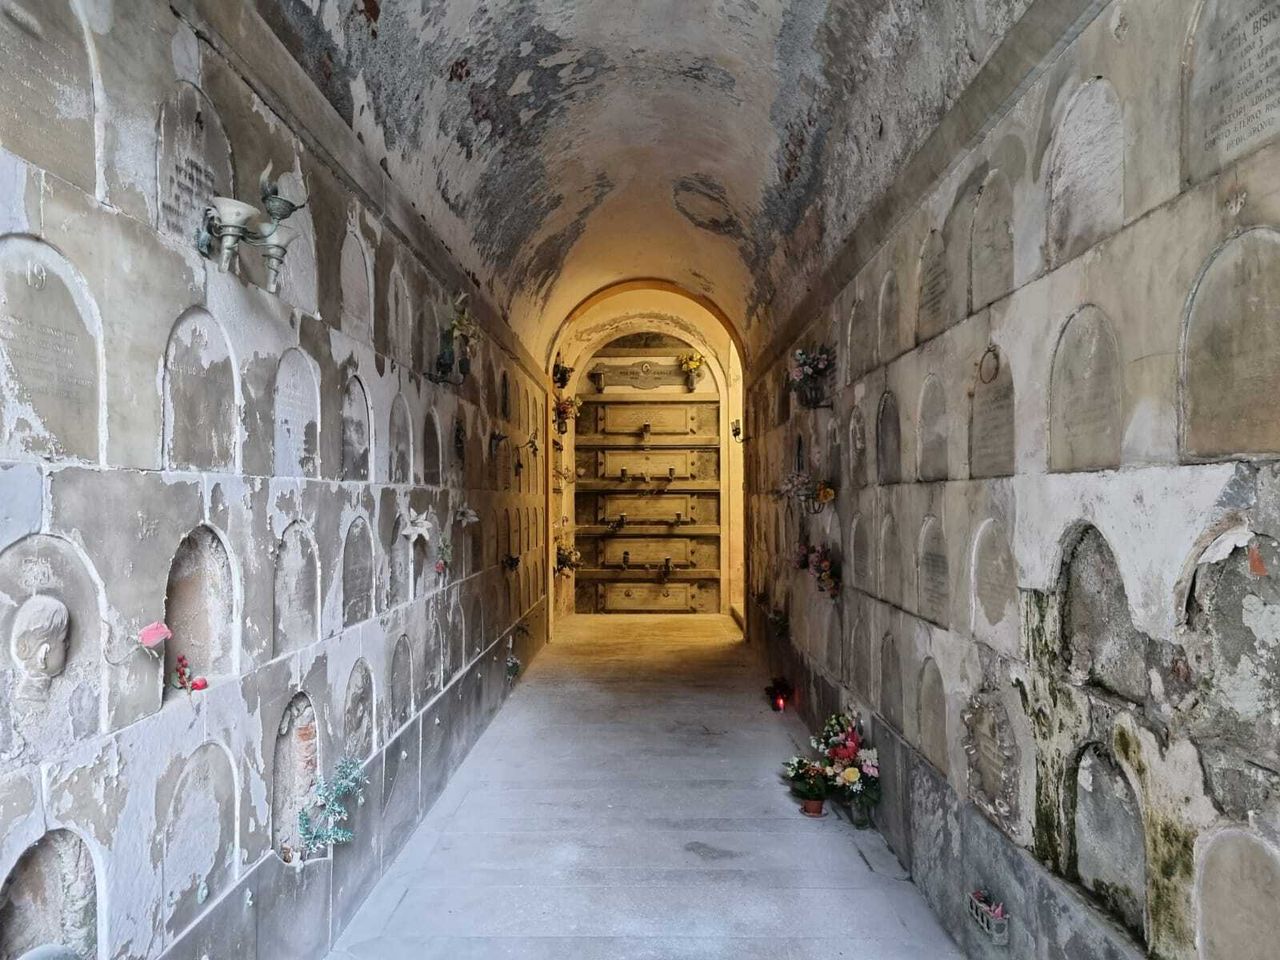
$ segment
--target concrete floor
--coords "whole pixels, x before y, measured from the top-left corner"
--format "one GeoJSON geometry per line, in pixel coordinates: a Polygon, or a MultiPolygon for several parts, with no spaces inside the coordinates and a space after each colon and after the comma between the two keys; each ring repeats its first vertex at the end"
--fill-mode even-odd
{"type": "Polygon", "coordinates": [[[581,617],[563,622],[428,816],[339,940],[330,960],[489,960],[495,958],[578,960],[801,960],[842,957],[864,960],[944,960],[961,956],[876,833],[857,831],[836,815],[815,821],[802,816],[779,778],[780,763],[803,744],[809,734],[794,716],[771,713],[763,697],[764,673],[729,617],[581,617]]]}

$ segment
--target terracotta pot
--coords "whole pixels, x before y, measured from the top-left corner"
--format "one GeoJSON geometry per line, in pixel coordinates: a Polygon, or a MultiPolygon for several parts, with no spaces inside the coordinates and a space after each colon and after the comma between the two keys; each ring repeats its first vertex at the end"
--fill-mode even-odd
{"type": "Polygon", "coordinates": [[[801,809],[803,814],[810,817],[821,817],[824,812],[824,807],[825,801],[822,799],[803,799],[801,809]]]}

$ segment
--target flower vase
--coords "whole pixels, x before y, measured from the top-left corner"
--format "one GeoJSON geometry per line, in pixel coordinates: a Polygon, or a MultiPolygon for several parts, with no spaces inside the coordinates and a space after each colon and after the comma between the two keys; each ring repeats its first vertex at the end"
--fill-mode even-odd
{"type": "Polygon", "coordinates": [[[797,388],[797,393],[802,406],[809,409],[815,408],[821,405],[824,399],[823,381],[815,377],[800,381],[797,388]]]}
{"type": "Polygon", "coordinates": [[[685,378],[686,387],[689,392],[693,392],[696,388],[697,375],[695,371],[686,371],[685,378]]]}
{"type": "Polygon", "coordinates": [[[565,419],[556,419],[556,429],[559,434],[564,435],[568,433],[568,421],[565,419]]]}
{"type": "Polygon", "coordinates": [[[825,801],[822,799],[803,799],[801,806],[802,813],[806,816],[811,817],[820,817],[824,815],[824,807],[825,801]]]}
{"type": "Polygon", "coordinates": [[[854,802],[849,805],[850,818],[852,824],[856,829],[863,830],[868,829],[871,825],[871,818],[869,809],[861,803],[854,802]]]}

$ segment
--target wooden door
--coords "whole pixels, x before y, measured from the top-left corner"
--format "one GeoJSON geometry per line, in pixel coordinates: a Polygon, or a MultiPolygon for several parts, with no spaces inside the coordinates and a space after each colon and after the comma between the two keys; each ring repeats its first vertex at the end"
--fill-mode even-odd
{"type": "Polygon", "coordinates": [[[687,612],[712,614],[720,611],[721,567],[720,477],[721,465],[720,399],[706,370],[691,387],[676,358],[692,349],[669,337],[646,337],[616,342],[593,359],[585,387],[575,437],[575,541],[584,565],[577,571],[575,605],[579,613],[687,612]]]}

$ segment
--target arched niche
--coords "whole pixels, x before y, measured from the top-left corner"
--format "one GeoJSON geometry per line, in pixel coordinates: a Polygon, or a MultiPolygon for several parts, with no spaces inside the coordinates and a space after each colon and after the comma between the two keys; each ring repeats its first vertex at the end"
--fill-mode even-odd
{"type": "Polygon", "coordinates": [[[214,196],[233,197],[235,176],[231,146],[221,119],[212,103],[199,88],[187,81],[178,81],[160,107],[157,122],[156,160],[156,223],[160,232],[186,245],[191,243],[203,223],[204,211],[214,196]]]}
{"type": "Polygon", "coordinates": [[[923,481],[945,480],[948,476],[948,429],[945,396],[941,382],[936,376],[931,375],[926,378],[921,390],[918,414],[917,457],[919,478],[923,481]]]}
{"type": "Polygon", "coordinates": [[[882,394],[879,404],[877,414],[876,445],[878,481],[881,484],[893,484],[902,480],[901,429],[896,398],[892,392],[886,391],[882,394]]]}
{"type": "Polygon", "coordinates": [[[886,634],[881,642],[880,659],[879,705],[881,717],[901,734],[903,730],[903,697],[902,666],[897,644],[893,634],[886,634]]]}
{"type": "Polygon", "coordinates": [[[1002,171],[996,170],[989,173],[981,188],[975,207],[970,248],[970,286],[972,306],[975,311],[1001,299],[1013,290],[1014,280],[1013,192],[1008,179],[1002,171]]]}
{"type": "Polygon", "coordinates": [[[850,411],[846,444],[848,465],[848,475],[855,490],[864,489],[867,484],[867,467],[866,430],[861,405],[855,405],[850,411]]]}
{"type": "Polygon", "coordinates": [[[164,442],[165,464],[168,468],[229,472],[235,469],[240,427],[237,371],[229,343],[220,325],[203,309],[195,308],[182,315],[173,328],[166,349],[164,361],[164,442]]]}
{"type": "Polygon", "coordinates": [[[1273,140],[1280,129],[1280,117],[1269,107],[1277,88],[1274,75],[1265,70],[1266,56],[1280,35],[1280,21],[1264,15],[1270,8],[1254,5],[1243,9],[1235,0],[1205,0],[1200,4],[1185,58],[1182,158],[1184,179],[1198,183],[1273,140]]]}
{"type": "Polygon", "coordinates": [[[880,285],[877,306],[877,323],[879,351],[878,355],[881,363],[887,363],[898,355],[902,338],[900,332],[900,317],[901,311],[899,287],[896,272],[890,270],[884,277],[880,285]]]}
{"type": "Polygon", "coordinates": [[[370,428],[370,411],[367,393],[359,377],[353,375],[349,377],[344,387],[342,401],[342,454],[340,479],[345,480],[366,481],[371,478],[369,470],[372,440],[370,428]]]}
{"type": "Polygon", "coordinates": [[[389,732],[393,733],[405,725],[413,715],[413,664],[409,640],[405,634],[397,639],[394,647],[387,687],[388,699],[389,732]]]}
{"type": "Polygon", "coordinates": [[[316,781],[321,769],[319,725],[311,699],[304,692],[297,692],[285,707],[275,731],[271,777],[271,827],[272,849],[286,861],[300,862],[304,857],[299,826],[299,813],[312,807],[316,781]]]}
{"type": "Polygon", "coordinates": [[[226,749],[214,742],[205,742],[187,757],[169,768],[168,775],[158,786],[157,809],[165,811],[160,821],[162,899],[165,927],[171,938],[189,926],[205,909],[208,901],[213,901],[234,883],[237,866],[237,775],[226,749]],[[164,796],[171,786],[172,795],[164,796]]]}
{"type": "Polygon", "coordinates": [[[867,591],[871,590],[871,556],[870,538],[868,530],[869,522],[860,514],[855,514],[850,526],[849,552],[853,574],[854,584],[859,590],[867,591]]]}
{"type": "Polygon", "coordinates": [[[920,750],[931,763],[945,776],[949,773],[946,693],[940,671],[935,661],[929,657],[920,671],[917,706],[917,716],[920,750]]]}
{"type": "Polygon", "coordinates": [[[989,519],[982,523],[974,542],[972,560],[972,628],[977,638],[1008,655],[1017,654],[1018,606],[1017,572],[1004,526],[999,520],[989,519]]]}
{"type": "Polygon", "coordinates": [[[944,530],[941,521],[935,516],[928,516],[922,525],[919,537],[917,573],[917,595],[918,611],[923,618],[944,627],[949,625],[950,597],[950,569],[944,530]]]}
{"type": "Polygon", "coordinates": [[[903,593],[902,560],[902,545],[894,517],[890,514],[885,517],[881,524],[878,549],[880,578],[880,598],[901,606],[903,593]]]}
{"type": "Polygon", "coordinates": [[[1064,552],[1062,571],[1059,580],[1062,639],[1060,649],[1065,667],[1076,681],[1099,687],[1134,703],[1144,703],[1147,693],[1146,637],[1134,628],[1123,580],[1109,545],[1095,527],[1085,525],[1076,533],[1064,552]]]}
{"type": "Polygon", "coordinates": [[[1004,353],[992,344],[978,361],[978,369],[972,385],[968,439],[969,448],[970,478],[979,479],[1013,475],[1015,468],[1015,389],[1010,360],[1004,353]]]}
{"type": "Polygon", "coordinates": [[[507,371],[503,370],[500,375],[499,390],[498,412],[500,417],[506,421],[510,421],[512,409],[511,402],[509,377],[507,371]]]}
{"type": "Polygon", "coordinates": [[[356,517],[348,527],[344,540],[342,559],[342,576],[343,626],[347,627],[366,620],[372,615],[374,578],[372,536],[367,523],[362,517],[356,517]]]}
{"type": "Polygon", "coordinates": [[[277,371],[274,392],[274,472],[276,476],[303,477],[318,477],[318,440],[320,420],[319,385],[311,360],[299,349],[291,348],[282,355],[277,371]]]}
{"type": "Polygon", "coordinates": [[[1139,800],[1121,767],[1096,744],[1083,749],[1073,773],[1074,808],[1072,849],[1076,876],[1081,884],[1099,898],[1122,923],[1143,939],[1146,898],[1146,854],[1145,831],[1139,800]]]}
{"type": "MultiPolygon", "coordinates": [[[[0,458],[15,459],[28,458],[98,461],[100,440],[101,321],[95,304],[89,299],[84,282],[69,262],[48,245],[25,236],[0,236],[0,414],[0,458]]],[[[0,16],[0,39],[9,22],[0,16]]],[[[0,142],[6,141],[0,120],[0,142]]]]}
{"type": "Polygon", "coordinates": [[[277,546],[274,580],[273,656],[280,656],[308,646],[319,638],[320,573],[315,547],[306,525],[300,521],[294,521],[284,531],[277,546]]]}
{"type": "Polygon", "coordinates": [[[1257,836],[1240,829],[1229,829],[1213,836],[1201,852],[1196,912],[1200,919],[1199,946],[1201,960],[1272,960],[1280,937],[1280,912],[1275,907],[1280,901],[1280,852],[1257,836]]]}
{"type": "Polygon", "coordinates": [[[1052,267],[1071,260],[1123,226],[1125,207],[1125,134],[1121,103],[1113,86],[1102,77],[1086,83],[1074,94],[1055,132],[1049,160],[1048,248],[1052,267]]]}
{"type": "Polygon", "coordinates": [[[343,755],[353,757],[363,762],[370,756],[375,745],[375,691],[371,672],[365,660],[361,658],[356,661],[349,676],[344,699],[343,722],[343,755]]]}
{"type": "MultiPolygon", "coordinates": [[[[6,680],[6,717],[17,743],[37,744],[51,753],[98,731],[103,644],[109,635],[101,615],[100,592],[95,577],[70,542],[51,536],[36,534],[21,538],[0,552],[0,662],[13,681],[6,680]]],[[[133,649],[121,643],[109,658],[122,661],[133,649]]]]}
{"type": "Polygon", "coordinates": [[[396,606],[407,602],[412,598],[413,580],[413,546],[410,538],[405,535],[405,525],[402,517],[397,517],[394,524],[389,550],[388,600],[390,606],[396,606]]]}
{"type": "Polygon", "coordinates": [[[1280,402],[1274,389],[1275,371],[1280,368],[1280,331],[1275,320],[1280,309],[1280,231],[1255,228],[1229,241],[1206,262],[1190,300],[1182,353],[1183,382],[1182,399],[1183,452],[1190,459],[1210,459],[1243,456],[1272,456],[1280,451],[1280,402]]]}
{"type": "Polygon", "coordinates": [[[87,33],[71,0],[13,0],[0,20],[0,58],[9,77],[22,78],[6,87],[5,108],[0,114],[0,140],[6,150],[72,184],[91,197],[95,193],[96,177],[93,71],[87,33]]]}
{"type": "Polygon", "coordinates": [[[0,957],[20,958],[43,944],[65,947],[76,957],[97,958],[98,911],[95,866],[87,844],[77,835],[68,830],[56,829],[46,833],[23,852],[0,888],[0,957]]]}
{"type": "Polygon", "coordinates": [[[373,344],[373,294],[374,284],[369,250],[361,234],[358,219],[359,215],[355,214],[348,222],[342,247],[340,264],[341,306],[340,322],[342,331],[362,344],[373,344]]]}
{"type": "MultiPolygon", "coordinates": [[[[220,537],[208,526],[199,526],[186,535],[179,545],[170,566],[165,597],[165,621],[173,635],[165,644],[166,678],[173,676],[179,656],[186,656],[192,677],[201,676],[208,678],[231,675],[235,673],[236,621],[236,587],[230,558],[220,537]]],[[[179,696],[182,692],[166,685],[166,696],[179,696]]]]}
{"type": "Polygon", "coordinates": [[[393,401],[391,408],[388,441],[388,478],[390,483],[408,483],[412,481],[411,467],[412,463],[411,430],[411,420],[406,399],[400,393],[393,401]]]}
{"type": "Polygon", "coordinates": [[[1050,470],[1060,472],[1114,469],[1120,465],[1124,430],[1123,375],[1118,347],[1109,319],[1097,306],[1082,307],[1069,319],[1060,337],[1053,359],[1050,386],[1050,470]]]}
{"type": "Polygon", "coordinates": [[[434,412],[428,411],[424,421],[422,450],[423,478],[424,484],[432,486],[440,486],[442,475],[441,447],[438,422],[434,412]]]}
{"type": "Polygon", "coordinates": [[[428,587],[430,573],[429,560],[429,540],[424,536],[413,536],[412,545],[413,592],[415,598],[419,598],[425,595],[428,587]]]}
{"type": "Polygon", "coordinates": [[[847,683],[862,696],[869,698],[871,691],[871,645],[870,634],[865,617],[859,614],[854,617],[849,641],[850,649],[845,658],[845,678],[847,683]]]}

